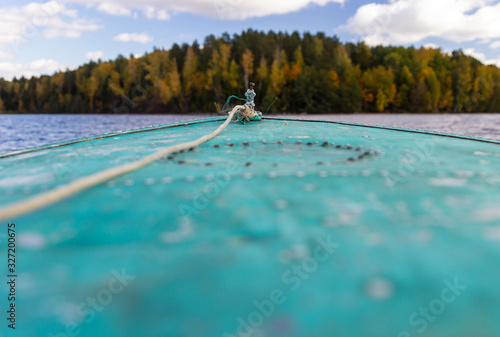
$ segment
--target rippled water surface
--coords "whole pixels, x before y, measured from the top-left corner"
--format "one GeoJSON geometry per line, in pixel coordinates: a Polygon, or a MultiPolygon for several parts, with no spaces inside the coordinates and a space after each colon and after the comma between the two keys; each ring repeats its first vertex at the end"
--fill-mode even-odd
{"type": "MultiPolygon", "coordinates": [[[[0,114],[0,153],[83,137],[147,126],[176,122],[214,116],[214,115],[64,115],[18,115],[0,114]]],[[[437,131],[496,139],[500,139],[500,114],[439,114],[435,115],[421,114],[358,114],[354,115],[294,115],[290,117],[324,120],[403,127],[437,131]]]]}

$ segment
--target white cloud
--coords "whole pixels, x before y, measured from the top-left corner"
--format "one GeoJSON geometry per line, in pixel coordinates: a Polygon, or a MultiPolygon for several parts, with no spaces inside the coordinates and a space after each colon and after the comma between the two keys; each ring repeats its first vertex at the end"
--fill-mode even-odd
{"type": "Polygon", "coordinates": [[[71,22],[65,22],[60,18],[53,18],[51,26],[44,30],[42,34],[45,38],[49,39],[53,39],[61,36],[68,38],[79,38],[82,32],[87,31],[96,31],[103,28],[100,24],[92,23],[82,19],[78,19],[71,22]]]}
{"type": "Polygon", "coordinates": [[[157,14],[157,19],[160,20],[166,20],[170,19],[170,16],[166,10],[159,10],[157,14]]]}
{"type": "Polygon", "coordinates": [[[50,59],[40,59],[31,62],[27,64],[14,63],[8,62],[0,62],[0,77],[10,80],[14,77],[18,77],[25,76],[25,77],[38,76],[44,74],[50,75],[58,71],[67,69],[67,67],[54,60],[50,59]]]}
{"type": "Polygon", "coordinates": [[[494,41],[496,42],[491,43],[489,47],[493,49],[500,48],[500,40],[498,41],[494,41]]]}
{"type": "Polygon", "coordinates": [[[111,2],[103,2],[98,5],[97,8],[100,11],[111,15],[126,16],[131,16],[133,12],[129,9],[119,4],[111,2]]]}
{"type": "Polygon", "coordinates": [[[79,18],[76,10],[67,9],[64,5],[56,1],[49,1],[44,3],[39,3],[33,2],[19,8],[13,7],[8,7],[0,8],[0,53],[5,59],[7,54],[12,56],[24,45],[28,43],[30,39],[41,36],[45,38],[55,38],[61,36],[71,38],[76,38],[80,36],[82,32],[89,31],[95,31],[103,27],[91,21],[79,18]]]}
{"type": "Polygon", "coordinates": [[[481,61],[485,61],[486,60],[486,56],[484,53],[476,52],[474,48],[468,48],[464,50],[463,49],[464,54],[471,56],[481,61]]]}
{"type": "Polygon", "coordinates": [[[465,54],[473,57],[485,64],[488,65],[495,65],[500,67],[500,59],[488,59],[486,55],[484,53],[478,52],[473,48],[468,48],[463,51],[464,53],[465,54]]]}
{"type": "Polygon", "coordinates": [[[149,19],[167,20],[170,19],[170,16],[166,10],[157,10],[155,7],[151,6],[146,6],[143,10],[144,15],[149,19]]]}
{"type": "Polygon", "coordinates": [[[88,51],[85,56],[88,60],[97,61],[100,59],[102,59],[104,55],[102,51],[88,51]]]}
{"type": "Polygon", "coordinates": [[[13,58],[13,54],[9,52],[0,51],[0,60],[13,58]]]}
{"type": "Polygon", "coordinates": [[[437,49],[441,48],[437,45],[433,43],[428,43],[422,46],[425,48],[428,49],[437,49]]]}
{"type": "Polygon", "coordinates": [[[455,42],[460,42],[500,38],[500,26],[497,21],[500,16],[500,3],[496,0],[390,0],[388,4],[381,4],[373,3],[361,6],[353,17],[349,19],[346,25],[341,27],[356,35],[362,35],[367,43],[371,45],[384,44],[392,44],[415,43],[429,37],[436,37],[455,42]]]}
{"type": "Polygon", "coordinates": [[[133,42],[142,43],[144,44],[153,41],[153,38],[144,33],[123,33],[114,37],[113,40],[123,42],[133,42]]]}
{"type": "MultiPolygon", "coordinates": [[[[278,14],[284,14],[300,10],[312,4],[323,5],[330,3],[335,3],[344,4],[345,0],[296,0],[280,1],[258,0],[248,1],[250,0],[171,0],[167,1],[155,0],[143,0],[139,2],[135,0],[108,0],[106,3],[118,4],[125,8],[142,11],[147,18],[152,19],[166,20],[170,17],[169,13],[189,13],[201,16],[225,20],[242,20],[253,17],[261,17],[278,14]],[[151,7],[155,12],[151,12],[151,7]]],[[[67,0],[66,2],[82,4],[92,6],[99,6],[101,0],[67,0]]]]}

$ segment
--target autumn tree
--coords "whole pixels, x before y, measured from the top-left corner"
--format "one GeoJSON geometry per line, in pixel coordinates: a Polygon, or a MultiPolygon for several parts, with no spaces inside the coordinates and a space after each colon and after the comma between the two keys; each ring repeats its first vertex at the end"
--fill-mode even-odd
{"type": "Polygon", "coordinates": [[[470,58],[465,56],[462,51],[453,52],[453,59],[454,69],[452,73],[453,85],[454,98],[455,104],[454,111],[469,111],[471,104],[471,95],[470,97],[472,86],[472,71],[471,62],[470,58]]]}
{"type": "Polygon", "coordinates": [[[491,65],[487,66],[460,50],[450,54],[434,48],[421,48],[394,46],[369,46],[363,42],[342,44],[337,37],[319,33],[260,32],[249,29],[238,35],[207,36],[202,44],[175,44],[168,49],[155,47],[140,57],[119,55],[115,60],[90,62],[72,70],[60,71],[51,75],[15,78],[9,81],[0,79],[0,98],[3,111],[27,111],[35,113],[100,113],[111,112],[124,113],[213,111],[214,101],[222,104],[231,94],[242,96],[249,81],[256,81],[256,103],[264,110],[277,96],[278,102],[272,107],[276,111],[299,112],[352,112],[361,110],[381,112],[396,111],[423,112],[459,112],[500,111],[500,68],[491,65]]]}
{"type": "Polygon", "coordinates": [[[370,106],[379,112],[383,111],[392,103],[393,103],[397,93],[396,86],[394,82],[395,78],[391,67],[388,69],[381,65],[380,64],[377,68],[370,69],[363,73],[361,81],[362,81],[363,93],[365,104],[370,110],[370,106]]]}
{"type": "Polygon", "coordinates": [[[246,50],[242,57],[241,64],[243,69],[245,86],[248,87],[249,79],[250,76],[253,75],[254,67],[254,54],[248,49],[246,49],[246,50]]]}
{"type": "Polygon", "coordinates": [[[269,75],[269,71],[266,58],[263,55],[260,60],[259,66],[257,70],[257,79],[259,83],[259,87],[258,85],[259,90],[262,90],[262,86],[264,81],[267,81],[269,75]]]}
{"type": "MultiPolygon", "coordinates": [[[[268,91],[264,101],[268,105],[275,97],[279,97],[278,98],[278,103],[282,104],[287,102],[283,102],[279,98],[281,94],[286,83],[286,77],[288,72],[290,68],[288,63],[286,54],[284,50],[277,49],[275,53],[275,57],[272,63],[269,81],[270,82],[268,91]]],[[[282,107],[283,110],[283,104],[282,107]]]]}
{"type": "Polygon", "coordinates": [[[187,108],[193,100],[202,90],[205,84],[205,74],[198,70],[198,57],[193,47],[188,47],[182,72],[183,92],[183,111],[187,111],[190,109],[187,108]]]}
{"type": "Polygon", "coordinates": [[[359,84],[356,74],[361,72],[360,69],[353,66],[352,61],[343,45],[338,45],[335,51],[335,61],[334,70],[329,70],[329,77],[337,91],[338,101],[338,110],[344,112],[353,112],[360,111],[362,103],[363,93],[359,84]]]}

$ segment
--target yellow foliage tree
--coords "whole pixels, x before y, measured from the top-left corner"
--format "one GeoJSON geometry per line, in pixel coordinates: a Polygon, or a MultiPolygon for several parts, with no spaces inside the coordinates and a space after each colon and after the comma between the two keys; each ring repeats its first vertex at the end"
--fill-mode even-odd
{"type": "Polygon", "coordinates": [[[334,87],[338,89],[340,86],[340,79],[337,72],[334,70],[330,70],[328,74],[330,79],[331,79],[334,85],[334,87]]]}
{"type": "Polygon", "coordinates": [[[394,82],[395,77],[391,68],[388,69],[381,65],[375,68],[364,71],[361,82],[362,84],[363,97],[365,104],[370,104],[375,97],[375,107],[376,111],[381,112],[385,110],[389,105],[391,103],[393,103],[397,93],[396,86],[394,82]]]}
{"type": "Polygon", "coordinates": [[[300,46],[295,50],[294,54],[294,58],[295,62],[294,63],[291,67],[289,73],[288,79],[292,81],[297,80],[301,73],[302,73],[304,66],[304,60],[303,58],[302,47],[300,46]]]}
{"type": "Polygon", "coordinates": [[[442,96],[441,94],[441,99],[439,103],[439,108],[442,110],[452,111],[454,103],[454,99],[452,89],[452,80],[451,76],[448,75],[443,83],[443,81],[442,80],[442,85],[445,89],[445,90],[442,96]]]}
{"type": "Polygon", "coordinates": [[[242,60],[241,63],[243,68],[244,76],[244,80],[245,86],[247,86],[249,81],[249,77],[253,74],[254,68],[254,54],[248,49],[247,48],[245,52],[242,56],[242,60]]]}
{"type": "Polygon", "coordinates": [[[117,71],[113,70],[110,73],[108,84],[113,93],[117,95],[123,95],[125,92],[124,88],[121,87],[120,82],[120,75],[117,71]]]}
{"type": "Polygon", "coordinates": [[[286,54],[284,50],[279,50],[279,48],[276,52],[276,56],[272,64],[271,69],[270,83],[275,95],[280,95],[284,86],[286,83],[286,71],[289,66],[287,60],[286,54]]]}
{"type": "Polygon", "coordinates": [[[267,81],[267,79],[269,75],[269,70],[267,65],[267,61],[263,55],[260,60],[259,66],[257,70],[257,77],[259,81],[259,90],[260,88],[261,90],[263,81],[267,81]]]}
{"type": "Polygon", "coordinates": [[[190,98],[192,88],[196,86],[195,83],[197,75],[198,59],[192,47],[189,47],[187,51],[185,60],[182,72],[183,84],[186,96],[190,98]]]}
{"type": "Polygon", "coordinates": [[[145,67],[148,73],[145,78],[149,83],[146,89],[148,91],[152,90],[155,101],[162,104],[168,104],[173,98],[178,97],[182,89],[181,83],[176,61],[171,58],[168,51],[160,50],[148,55],[148,62],[145,67]]]}
{"type": "Polygon", "coordinates": [[[222,44],[218,50],[214,48],[207,72],[206,81],[206,90],[213,90],[218,100],[222,99],[224,88],[225,87],[233,92],[238,89],[239,68],[238,64],[234,60],[230,60],[231,52],[231,46],[228,44],[222,44]]]}
{"type": "Polygon", "coordinates": [[[170,59],[169,61],[168,74],[168,84],[170,88],[172,96],[172,98],[175,98],[179,96],[182,90],[181,80],[177,65],[177,63],[175,59],[170,59]]]}

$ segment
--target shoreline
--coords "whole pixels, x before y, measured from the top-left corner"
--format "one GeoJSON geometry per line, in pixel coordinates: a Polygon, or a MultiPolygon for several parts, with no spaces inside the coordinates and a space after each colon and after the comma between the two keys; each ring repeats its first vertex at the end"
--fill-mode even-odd
{"type": "MultiPolygon", "coordinates": [[[[318,116],[329,115],[327,116],[337,115],[341,116],[344,115],[361,116],[366,115],[370,116],[385,115],[427,115],[431,116],[436,115],[459,115],[463,114],[472,115],[500,115],[500,112],[421,112],[392,112],[356,112],[352,113],[348,112],[344,112],[338,113],[330,112],[318,114],[318,113],[296,112],[274,113],[268,113],[267,116],[318,116]]],[[[175,113],[127,113],[123,114],[115,113],[86,113],[82,114],[76,113],[48,113],[26,112],[14,112],[11,111],[7,112],[0,112],[0,116],[5,115],[69,115],[76,116],[80,115],[85,116],[122,116],[131,115],[138,116],[142,115],[155,116],[177,116],[190,115],[197,116],[218,115],[222,115],[216,112],[197,112],[175,113]]]]}

